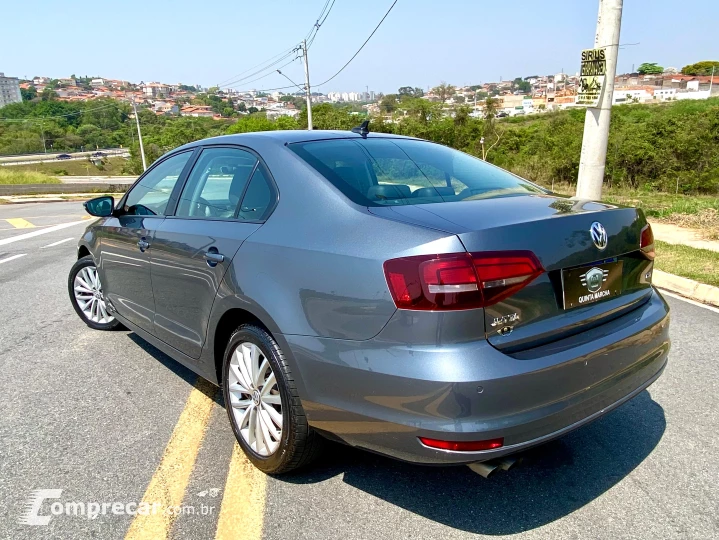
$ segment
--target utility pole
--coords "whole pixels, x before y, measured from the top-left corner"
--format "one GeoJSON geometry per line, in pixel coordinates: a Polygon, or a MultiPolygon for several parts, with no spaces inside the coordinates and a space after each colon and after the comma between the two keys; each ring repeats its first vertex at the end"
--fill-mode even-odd
{"type": "Polygon", "coordinates": [[[134,96],[133,95],[132,102],[133,108],[136,120],[140,150],[141,154],[143,167],[143,171],[146,171],[147,167],[143,143],[140,126],[139,118],[136,107],[134,96]]]}
{"type": "Polygon", "coordinates": [[[44,134],[44,124],[45,123],[41,122],[41,129],[43,145],[44,149],[44,153],[47,153],[46,140],[44,134]]]}
{"type": "Polygon", "coordinates": [[[307,108],[308,130],[313,130],[311,94],[309,73],[308,60],[308,53],[307,49],[306,40],[303,40],[302,45],[304,62],[305,76],[305,86],[306,94],[307,108]]]}
{"type": "Polygon", "coordinates": [[[606,163],[607,148],[616,72],[623,3],[623,0],[600,0],[597,28],[595,39],[595,48],[606,48],[606,71],[604,83],[597,106],[587,109],[586,114],[576,196],[581,199],[600,200],[606,163]]]}

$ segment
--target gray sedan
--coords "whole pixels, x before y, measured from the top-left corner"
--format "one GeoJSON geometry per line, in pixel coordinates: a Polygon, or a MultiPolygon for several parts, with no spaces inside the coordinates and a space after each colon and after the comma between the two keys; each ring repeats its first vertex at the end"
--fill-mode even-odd
{"type": "Polygon", "coordinates": [[[175,149],[156,161],[117,203],[109,196],[86,202],[87,212],[100,218],[83,233],[68,283],[70,298],[80,318],[93,329],[108,330],[123,325],[198,374],[222,387],[231,427],[248,458],[265,473],[284,473],[310,462],[327,438],[413,462],[427,464],[466,464],[486,476],[507,456],[564,434],[595,419],[637,395],[661,375],[669,354],[668,306],[651,284],[655,239],[641,210],[563,197],[466,154],[430,142],[358,130],[348,131],[284,131],[225,136],[198,141],[175,149]]]}

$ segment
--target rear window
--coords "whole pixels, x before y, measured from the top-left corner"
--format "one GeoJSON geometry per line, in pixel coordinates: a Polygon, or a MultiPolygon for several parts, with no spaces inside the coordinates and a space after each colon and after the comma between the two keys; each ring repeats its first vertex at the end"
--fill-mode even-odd
{"type": "Polygon", "coordinates": [[[324,176],[353,201],[364,206],[385,206],[434,203],[481,199],[541,193],[548,193],[544,189],[474,157],[438,144],[408,139],[370,138],[366,139],[337,139],[291,144],[290,148],[306,162],[324,176]]]}

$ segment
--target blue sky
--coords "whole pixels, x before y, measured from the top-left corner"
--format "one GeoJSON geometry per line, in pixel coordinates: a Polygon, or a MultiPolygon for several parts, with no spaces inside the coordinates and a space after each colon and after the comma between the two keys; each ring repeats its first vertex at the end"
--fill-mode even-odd
{"type": "MultiPolygon", "coordinates": [[[[222,2],[124,0],[119,2],[37,0],[33,3],[12,1],[3,6],[0,39],[0,70],[11,76],[47,76],[96,75],[127,80],[212,85],[225,80],[290,47],[307,34],[325,2],[321,0],[279,0],[222,2]]],[[[368,45],[341,75],[319,90],[373,90],[391,92],[404,85],[427,87],[443,81],[461,85],[539,74],[578,71],[580,49],[592,47],[599,0],[510,1],[460,0],[400,0],[368,45]]],[[[621,43],[641,43],[620,51],[619,72],[625,72],[645,61],[679,68],[694,61],[719,59],[717,32],[719,5],[718,0],[626,0],[624,9],[621,43]]],[[[322,82],[336,72],[356,51],[391,4],[392,0],[338,0],[311,48],[309,56],[312,84],[322,82]]],[[[247,87],[261,89],[289,84],[276,73],[247,87]]],[[[300,85],[304,76],[299,60],[283,70],[300,85]]]]}

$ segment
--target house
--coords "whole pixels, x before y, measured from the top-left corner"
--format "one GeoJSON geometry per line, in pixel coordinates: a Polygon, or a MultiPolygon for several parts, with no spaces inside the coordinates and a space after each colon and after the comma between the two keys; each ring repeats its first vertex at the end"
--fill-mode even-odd
{"type": "Polygon", "coordinates": [[[210,106],[204,106],[188,105],[181,108],[180,111],[180,116],[203,117],[214,117],[215,115],[210,106]]]}
{"type": "Polygon", "coordinates": [[[169,86],[164,84],[155,82],[140,85],[143,92],[145,96],[149,97],[168,96],[171,91],[169,86]]]}
{"type": "Polygon", "coordinates": [[[97,79],[92,79],[90,82],[90,86],[94,88],[105,86],[105,80],[101,78],[95,78],[97,79]]]}

